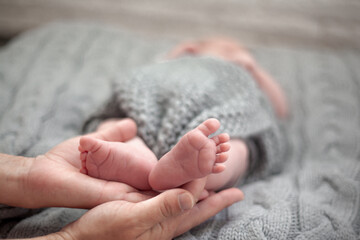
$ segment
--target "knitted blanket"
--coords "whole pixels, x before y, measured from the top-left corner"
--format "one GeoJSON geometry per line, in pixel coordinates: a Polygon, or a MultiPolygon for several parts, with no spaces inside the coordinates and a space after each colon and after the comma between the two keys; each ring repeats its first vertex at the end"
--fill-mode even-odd
{"type": "Polygon", "coordinates": [[[276,120],[270,103],[246,70],[241,67],[231,63],[208,57],[187,57],[153,64],[134,69],[130,75],[119,78],[116,82],[116,90],[105,107],[96,116],[88,120],[90,124],[95,125],[106,118],[115,118],[130,117],[137,122],[138,134],[159,158],[169,151],[186,133],[195,128],[206,119],[215,118],[220,120],[221,126],[218,132],[227,132],[232,139],[242,139],[250,148],[250,167],[247,181],[274,173],[280,172],[283,164],[286,142],[280,126],[276,120]]]}
{"type": "MultiPolygon", "coordinates": [[[[199,226],[182,235],[180,239],[358,239],[360,235],[360,175],[359,146],[360,130],[359,126],[360,78],[360,53],[355,51],[323,52],[263,48],[253,50],[256,58],[280,83],[286,91],[290,105],[291,117],[284,125],[287,138],[286,153],[282,173],[277,171],[279,165],[274,157],[269,158],[268,169],[275,168],[263,178],[241,186],[245,194],[245,200],[235,204],[199,226]]],[[[0,50],[0,152],[17,155],[32,156],[43,153],[62,141],[80,133],[84,122],[105,105],[112,94],[113,84],[121,79],[128,79],[129,73],[144,65],[158,62],[163,54],[174,45],[170,42],[146,39],[104,26],[83,24],[54,24],[22,35],[0,50]]],[[[13,238],[37,236],[60,230],[65,225],[81,216],[85,211],[77,209],[55,208],[32,210],[0,206],[0,238],[13,238]]],[[[159,146],[156,150],[160,155],[170,144],[158,137],[157,141],[147,140],[148,145],[159,146]]],[[[270,119],[257,133],[262,132],[270,126],[273,119],[268,111],[262,119],[270,119]]],[[[196,122],[187,124],[177,132],[173,141],[196,122]]],[[[220,64],[217,60],[208,59],[199,61],[220,64]]],[[[248,137],[243,129],[240,137],[248,137]]]]}

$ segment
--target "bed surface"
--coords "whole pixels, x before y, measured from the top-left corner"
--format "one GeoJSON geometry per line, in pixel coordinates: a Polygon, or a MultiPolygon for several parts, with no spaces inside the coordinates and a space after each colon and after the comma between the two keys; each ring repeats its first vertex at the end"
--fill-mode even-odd
{"type": "MultiPolygon", "coordinates": [[[[181,239],[358,239],[360,232],[360,150],[359,146],[360,132],[360,52],[354,49],[328,50],[314,50],[267,47],[253,47],[252,51],[259,62],[278,80],[285,90],[291,107],[291,116],[286,124],[289,146],[285,170],[280,174],[241,187],[246,197],[244,201],[233,205],[213,218],[178,238],[181,239]]],[[[0,52],[0,152],[30,156],[42,153],[63,140],[80,133],[83,121],[106,101],[111,92],[111,85],[119,76],[138,66],[159,60],[175,42],[164,40],[160,41],[146,40],[125,31],[99,24],[67,22],[49,25],[22,35],[4,46],[0,52]]],[[[1,220],[0,229],[1,236],[10,238],[35,236],[59,230],[66,224],[81,216],[84,210],[51,208],[19,221],[1,220]]],[[[28,210],[12,209],[12,217],[22,217],[29,214],[28,210]]],[[[3,212],[4,208],[0,208],[0,218],[4,218],[3,212]]]]}
{"type": "MultiPolygon", "coordinates": [[[[291,112],[290,118],[285,124],[289,146],[285,168],[283,173],[239,187],[245,192],[245,200],[232,206],[201,225],[182,235],[179,239],[360,239],[360,40],[360,2],[356,0],[336,0],[320,1],[302,0],[236,1],[228,0],[172,1],[162,0],[148,1],[50,0],[0,0],[0,152],[29,156],[33,156],[44,152],[58,143],[81,132],[83,122],[107,100],[112,91],[112,83],[136,67],[161,60],[163,55],[178,41],[219,35],[233,37],[249,47],[259,63],[278,80],[288,96],[291,112]],[[24,33],[26,31],[50,22],[59,20],[68,22],[56,23],[24,33]]],[[[85,210],[75,209],[53,208],[42,210],[30,210],[0,206],[0,238],[15,238],[37,236],[60,230],[64,225],[75,220],[83,214],[85,210]]]]}
{"type": "Polygon", "coordinates": [[[72,21],[87,20],[98,21],[113,25],[122,29],[128,29],[141,35],[150,37],[180,40],[191,38],[197,38],[216,35],[223,35],[235,38],[247,46],[276,46],[316,48],[360,48],[360,26],[360,2],[356,0],[328,0],[324,1],[300,0],[270,0],[266,1],[252,0],[225,0],[221,1],[213,0],[186,0],[180,1],[154,0],[150,2],[145,0],[134,1],[130,0],[61,0],[0,0],[0,39],[8,39],[28,29],[54,21],[68,20],[72,21]]]}

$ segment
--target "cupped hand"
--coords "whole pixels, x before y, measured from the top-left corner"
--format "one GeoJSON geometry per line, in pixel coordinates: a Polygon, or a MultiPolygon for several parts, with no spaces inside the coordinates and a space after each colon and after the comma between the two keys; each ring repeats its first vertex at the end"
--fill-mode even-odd
{"type": "Polygon", "coordinates": [[[88,240],[95,239],[105,239],[109,240],[116,239],[171,239],[187,231],[203,222],[213,216],[226,207],[234,203],[243,199],[243,193],[238,189],[231,188],[217,193],[213,193],[209,196],[194,206],[195,202],[194,196],[184,189],[176,189],[168,190],[155,197],[145,201],[135,203],[124,201],[116,201],[105,203],[92,209],[75,222],[64,228],[59,234],[64,239],[80,240],[84,239],[88,240]]]}
{"type": "MultiPolygon", "coordinates": [[[[116,200],[123,200],[131,202],[138,202],[149,198],[156,194],[151,192],[141,192],[134,188],[126,184],[117,182],[111,182],[90,177],[84,174],[80,173],[80,161],[78,147],[80,137],[75,137],[59,144],[44,155],[39,156],[33,159],[28,175],[24,180],[24,191],[27,191],[28,200],[24,207],[34,208],[43,207],[65,207],[90,208],[109,201],[116,200]]],[[[136,134],[136,125],[131,119],[123,119],[109,124],[105,127],[99,128],[96,132],[89,134],[95,137],[103,140],[114,141],[126,141],[133,138],[136,134]]]]}

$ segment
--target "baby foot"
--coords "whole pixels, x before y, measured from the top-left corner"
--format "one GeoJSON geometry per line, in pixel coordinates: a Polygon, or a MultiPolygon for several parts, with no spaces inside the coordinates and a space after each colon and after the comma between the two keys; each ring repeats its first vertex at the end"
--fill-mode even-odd
{"type": "Polygon", "coordinates": [[[208,119],[197,127],[183,136],[175,146],[175,147],[162,157],[151,172],[149,178],[149,182],[152,188],[158,190],[162,190],[180,186],[192,180],[208,176],[209,174],[222,172],[225,168],[225,166],[221,164],[227,160],[228,156],[226,152],[230,149],[229,138],[228,134],[220,134],[212,138],[208,138],[208,136],[216,132],[220,126],[220,122],[216,119],[208,119]]]}
{"type": "Polygon", "coordinates": [[[80,158],[82,165],[80,172],[99,179],[122,182],[130,185],[138,189],[145,190],[150,189],[148,182],[148,176],[151,170],[157,161],[156,157],[146,146],[140,139],[135,139],[125,143],[121,142],[110,142],[97,139],[92,137],[85,136],[80,139],[79,152],[80,150],[80,158]]]}
{"type": "Polygon", "coordinates": [[[110,119],[106,120],[99,125],[94,135],[96,135],[94,137],[100,138],[100,139],[108,141],[120,142],[124,142],[134,138],[135,137],[137,132],[137,128],[136,124],[134,120],[129,118],[120,119],[116,118],[112,118],[114,119],[110,119]]]}

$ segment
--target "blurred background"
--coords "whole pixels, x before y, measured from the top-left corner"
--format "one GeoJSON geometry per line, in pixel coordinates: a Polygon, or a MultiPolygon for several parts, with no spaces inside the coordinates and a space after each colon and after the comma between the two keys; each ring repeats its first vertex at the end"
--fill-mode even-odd
{"type": "Polygon", "coordinates": [[[148,37],[163,38],[178,40],[200,38],[211,36],[227,36],[235,38],[247,46],[275,46],[340,49],[345,48],[360,48],[360,0],[354,0],[220,0],[90,0],[0,0],[0,39],[3,44],[10,39],[25,30],[56,20],[87,20],[104,22],[148,37]]]}

